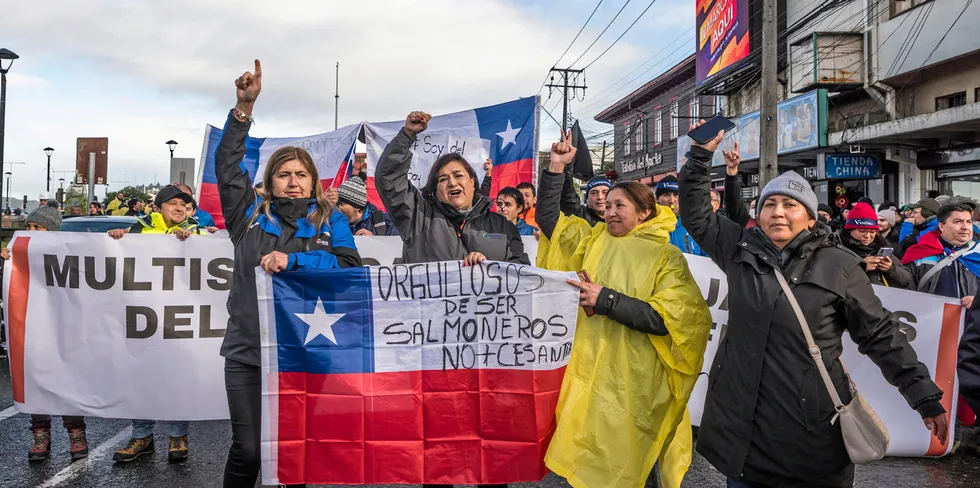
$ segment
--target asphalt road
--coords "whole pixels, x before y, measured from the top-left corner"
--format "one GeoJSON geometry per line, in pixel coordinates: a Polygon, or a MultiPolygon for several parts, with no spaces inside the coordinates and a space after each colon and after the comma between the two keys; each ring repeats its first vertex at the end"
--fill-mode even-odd
{"type": "MultiPolygon", "coordinates": [[[[117,419],[86,419],[90,454],[88,459],[72,463],[68,454],[67,435],[56,416],[53,420],[53,442],[51,459],[40,463],[27,463],[27,453],[31,445],[30,420],[28,415],[14,413],[7,361],[0,363],[0,487],[50,487],[95,488],[134,487],[149,488],[220,487],[226,454],[230,444],[230,427],[227,421],[198,422],[191,425],[190,434],[191,455],[187,461],[179,464],[168,464],[166,457],[166,433],[161,425],[157,430],[158,447],[153,457],[145,456],[132,463],[121,465],[114,464],[111,459],[113,452],[128,439],[129,421],[117,419]]],[[[890,488],[980,488],[980,459],[970,453],[960,452],[945,459],[917,459],[889,458],[869,466],[858,468],[856,486],[890,488]]],[[[725,486],[724,477],[698,456],[684,481],[684,488],[725,486]]],[[[521,487],[567,487],[567,482],[552,474],[540,482],[515,485],[521,487]]]]}

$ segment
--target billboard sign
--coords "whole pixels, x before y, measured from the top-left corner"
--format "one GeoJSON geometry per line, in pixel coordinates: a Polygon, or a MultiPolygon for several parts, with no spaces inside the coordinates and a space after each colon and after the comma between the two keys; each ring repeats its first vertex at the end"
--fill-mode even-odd
{"type": "Polygon", "coordinates": [[[94,152],[96,156],[95,159],[95,179],[94,183],[100,185],[107,184],[107,158],[108,138],[77,138],[76,173],[75,184],[80,185],[87,185],[89,172],[89,154],[94,152]]]}
{"type": "Polygon", "coordinates": [[[696,49],[696,84],[699,86],[716,75],[735,65],[747,57],[750,52],[749,17],[749,0],[696,0],[696,11],[697,42],[696,49]]]}
{"type": "MultiPolygon", "coordinates": [[[[777,104],[778,155],[784,155],[827,146],[827,119],[828,103],[826,90],[821,89],[812,91],[777,104]]],[[[738,141],[742,162],[757,160],[760,156],[760,112],[756,111],[731,120],[736,123],[736,128],[725,133],[725,138],[714,155],[712,166],[724,166],[723,150],[734,150],[734,142],[738,141]]],[[[689,136],[683,136],[678,139],[677,167],[680,168],[686,160],[686,153],[691,144],[689,136]]]]}

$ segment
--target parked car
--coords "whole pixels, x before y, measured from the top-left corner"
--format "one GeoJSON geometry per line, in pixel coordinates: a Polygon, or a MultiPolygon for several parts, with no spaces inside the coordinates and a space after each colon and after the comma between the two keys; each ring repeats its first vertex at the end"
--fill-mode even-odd
{"type": "Polygon", "coordinates": [[[78,216],[64,219],[60,230],[64,232],[75,232],[104,233],[114,229],[128,229],[137,223],[137,217],[131,216],[78,216]]]}

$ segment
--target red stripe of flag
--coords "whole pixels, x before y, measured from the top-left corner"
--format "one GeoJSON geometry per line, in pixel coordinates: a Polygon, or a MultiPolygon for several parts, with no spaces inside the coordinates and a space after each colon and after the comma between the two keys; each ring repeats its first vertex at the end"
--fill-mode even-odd
{"type": "Polygon", "coordinates": [[[279,373],[278,482],[286,484],[310,483],[317,484],[443,483],[451,484],[502,483],[540,479],[548,472],[542,461],[555,426],[555,410],[565,368],[548,371],[483,369],[360,374],[337,374],[279,373]]]}
{"type": "Polygon", "coordinates": [[[9,291],[9,303],[7,307],[8,319],[7,323],[9,339],[9,353],[14,401],[18,403],[25,403],[24,378],[26,315],[29,295],[30,275],[28,249],[30,237],[18,237],[13,244],[11,263],[12,269],[9,291]]]}

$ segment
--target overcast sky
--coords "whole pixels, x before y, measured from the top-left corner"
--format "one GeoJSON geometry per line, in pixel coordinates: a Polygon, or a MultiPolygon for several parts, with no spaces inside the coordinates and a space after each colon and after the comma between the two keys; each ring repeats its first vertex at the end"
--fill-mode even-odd
{"type": "MultiPolygon", "coordinates": [[[[27,194],[34,200],[45,185],[45,146],[54,147],[52,191],[73,169],[77,137],[109,137],[109,183],[114,188],[169,179],[169,151],[164,142],[172,138],[180,143],[174,156],[200,159],[205,125],[221,125],[235,101],[233,80],[252,66],[254,57],[263,60],[264,87],[255,109],[254,136],[301,136],[333,130],[335,62],[340,62],[340,126],[357,122],[397,120],[416,108],[438,115],[540,94],[545,107],[561,118],[560,100],[540,88],[547,73],[596,6],[597,0],[534,1],[472,0],[380,1],[123,0],[29,1],[4,11],[0,44],[20,55],[8,75],[4,161],[27,163],[4,167],[13,172],[11,198],[27,194]]],[[[694,0],[658,0],[625,37],[586,71],[588,90],[583,101],[572,101],[571,110],[591,133],[610,128],[591,119],[598,112],[693,52],[694,0]]],[[[559,66],[565,66],[579,57],[627,0],[606,0],[559,66]]],[[[644,0],[629,3],[608,31],[574,67],[583,67],[609,46],[650,3],[644,0]]],[[[558,135],[556,126],[542,111],[542,143],[558,135]]]]}

